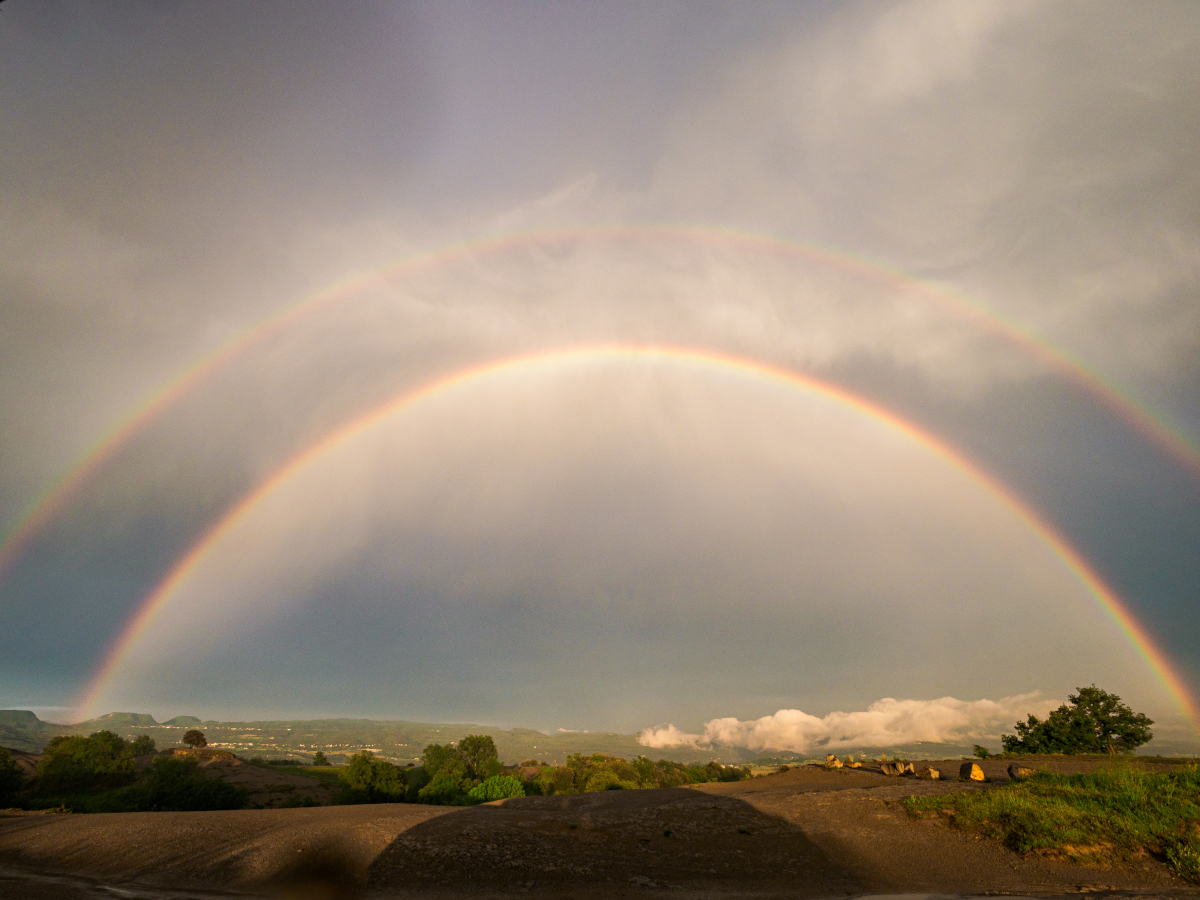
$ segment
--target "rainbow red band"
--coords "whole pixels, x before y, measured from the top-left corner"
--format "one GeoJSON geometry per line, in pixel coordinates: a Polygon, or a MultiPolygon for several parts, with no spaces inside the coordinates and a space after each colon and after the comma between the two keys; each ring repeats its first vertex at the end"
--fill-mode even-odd
{"type": "Polygon", "coordinates": [[[315,460],[408,408],[461,386],[518,369],[576,361],[622,359],[654,359],[719,368],[804,390],[837,402],[879,421],[955,467],[982,486],[1027,525],[1081,581],[1092,596],[1113,619],[1200,734],[1200,707],[1164,653],[1155,646],[1142,626],[1075,549],[1009,491],[960,454],[917,427],[851,393],[812,378],[747,359],[688,348],[633,345],[601,345],[566,349],[508,358],[461,370],[399,396],[339,429],[303,451],[252,490],[195,544],[143,603],[111,648],[87,687],[78,709],[86,717],[123,661],[166,601],[210,550],[272,492],[315,460]]]}
{"type": "Polygon", "coordinates": [[[919,290],[932,302],[1006,340],[1075,383],[1200,479],[1200,453],[1180,434],[1067,354],[990,312],[903,273],[833,251],[767,235],[701,226],[648,224],[551,229],[476,240],[417,255],[356,276],[302,300],[269,317],[184,370],[142,404],[117,427],[90,446],[63,477],[37,499],[0,544],[0,577],[4,576],[38,537],[92,478],[135,435],[213,373],[309,315],[349,298],[372,284],[453,261],[472,253],[499,253],[526,245],[545,245],[593,238],[612,239],[713,241],[804,256],[821,264],[839,267],[859,277],[919,290]]]}

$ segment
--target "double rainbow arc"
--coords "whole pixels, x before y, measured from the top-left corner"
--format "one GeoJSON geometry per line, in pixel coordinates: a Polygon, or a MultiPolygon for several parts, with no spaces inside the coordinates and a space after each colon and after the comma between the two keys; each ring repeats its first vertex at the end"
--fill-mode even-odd
{"type": "Polygon", "coordinates": [[[351,299],[358,292],[374,284],[452,262],[476,253],[500,253],[528,246],[547,246],[590,239],[625,239],[641,241],[688,241],[772,251],[799,256],[881,284],[919,290],[929,301],[1011,343],[1078,386],[1200,479],[1200,453],[1184,436],[1079,361],[1020,326],[966,300],[899,271],[815,245],[799,243],[766,234],[732,230],[713,226],[645,224],[641,225],[605,225],[538,230],[477,239],[409,257],[347,279],[280,310],[186,368],[85,451],[63,477],[37,498],[0,543],[0,577],[4,576],[77,495],[133,437],[217,371],[318,311],[351,299]]]}
{"type": "Polygon", "coordinates": [[[1124,603],[1067,541],[1011,492],[961,454],[905,420],[845,390],[804,375],[753,360],[691,348],[652,345],[610,344],[568,348],[501,359],[467,368],[400,395],[338,429],[304,450],[249,492],[189,550],[145,600],[114,643],[85,690],[78,706],[82,717],[90,714],[111,680],[165,604],[215,546],[273,492],[312,463],[387,420],[415,406],[465,386],[510,372],[558,366],[570,362],[616,360],[658,360],[713,369],[785,386],[831,400],[879,422],[957,469],[982,487],[1027,526],[1075,574],[1091,596],[1123,632],[1175,702],[1200,733],[1200,707],[1165,654],[1155,644],[1124,603]]]}

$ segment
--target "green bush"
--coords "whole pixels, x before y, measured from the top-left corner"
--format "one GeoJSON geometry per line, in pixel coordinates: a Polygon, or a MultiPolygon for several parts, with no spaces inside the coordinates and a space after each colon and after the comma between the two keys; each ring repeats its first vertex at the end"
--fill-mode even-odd
{"type": "Polygon", "coordinates": [[[1117,697],[1093,686],[1078,689],[1078,694],[1069,696],[1069,702],[1052,711],[1044,722],[1030,714],[1026,722],[1015,723],[1016,735],[1003,735],[1002,742],[1005,752],[1031,754],[1130,753],[1153,738],[1150,726],[1155,723],[1143,714],[1135,713],[1117,697]]]}
{"type": "Polygon", "coordinates": [[[53,793],[117,787],[132,782],[135,777],[131,748],[125,740],[111,731],[100,731],[88,736],[59,736],[52,739],[45,749],[44,757],[38,766],[38,789],[40,793],[53,793]]]}
{"type": "Polygon", "coordinates": [[[420,791],[430,783],[431,777],[422,765],[405,771],[405,778],[407,786],[405,798],[407,802],[414,803],[422,802],[419,797],[420,791]]]}
{"type": "Polygon", "coordinates": [[[493,776],[470,790],[467,796],[472,800],[480,803],[502,799],[525,796],[525,790],[521,781],[511,776],[493,776]]]}
{"type": "Polygon", "coordinates": [[[406,783],[403,771],[385,760],[376,759],[371,751],[364,751],[351,757],[350,762],[339,771],[338,776],[345,786],[346,795],[340,802],[362,803],[403,802],[406,794],[406,783]]]}
{"type": "Polygon", "coordinates": [[[156,751],[156,742],[148,735],[144,734],[137,737],[130,743],[129,750],[130,755],[134,757],[142,756],[156,751]]]}
{"type": "Polygon", "coordinates": [[[245,807],[249,795],[246,790],[204,774],[195,760],[163,756],[155,758],[145,779],[141,782],[120,792],[127,808],[134,811],[185,811],[239,809],[245,807]]]}
{"type": "Polygon", "coordinates": [[[419,790],[418,797],[419,802],[435,805],[464,805],[467,800],[467,793],[463,788],[461,779],[447,772],[442,772],[432,777],[431,781],[424,787],[419,790]]]}
{"type": "Polygon", "coordinates": [[[303,808],[320,806],[319,804],[313,797],[309,796],[299,797],[294,796],[289,798],[279,806],[282,808],[303,808]]]}
{"type": "Polygon", "coordinates": [[[16,763],[11,752],[7,749],[0,746],[0,808],[4,808],[15,802],[16,796],[24,785],[25,779],[23,772],[16,763]]]}

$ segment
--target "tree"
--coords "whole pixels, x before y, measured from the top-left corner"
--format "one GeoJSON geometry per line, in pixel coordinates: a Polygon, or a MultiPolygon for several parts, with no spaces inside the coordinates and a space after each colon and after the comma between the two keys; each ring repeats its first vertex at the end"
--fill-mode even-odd
{"type": "Polygon", "coordinates": [[[43,792],[82,790],[100,787],[116,787],[133,780],[135,773],[128,742],[112,731],[100,731],[88,736],[57,736],[50,741],[38,766],[39,790],[43,792]]]}
{"type": "Polygon", "coordinates": [[[156,748],[156,742],[148,735],[144,734],[137,737],[131,742],[129,750],[130,754],[135,757],[145,755],[154,752],[156,748]]]}
{"type": "Polygon", "coordinates": [[[430,782],[418,792],[418,801],[434,805],[463,805],[466,801],[466,793],[463,789],[461,780],[449,774],[442,772],[432,778],[430,782]]]}
{"type": "Polygon", "coordinates": [[[1002,735],[1002,743],[1006,753],[1046,753],[1072,754],[1117,752],[1130,753],[1152,739],[1151,720],[1143,714],[1134,712],[1116,696],[1093,686],[1078,689],[1078,694],[1069,696],[1069,702],[1052,711],[1044,722],[1030,713],[1026,721],[1015,723],[1016,735],[1002,735]]]}
{"type": "Polygon", "coordinates": [[[313,766],[328,766],[329,764],[325,756],[322,751],[316,751],[313,758],[312,763],[313,766]]]}
{"type": "Polygon", "coordinates": [[[194,729],[190,729],[185,732],[183,736],[182,742],[194,748],[202,748],[206,746],[207,742],[204,735],[201,731],[194,729]]]}
{"type": "Polygon", "coordinates": [[[374,802],[400,802],[404,797],[406,788],[404,773],[394,765],[384,760],[375,759],[371,751],[364,751],[351,757],[347,765],[340,771],[338,776],[359,801],[374,802]]]}
{"type": "Polygon", "coordinates": [[[7,749],[0,746],[0,808],[6,808],[23,786],[25,781],[24,774],[13,758],[12,753],[7,749]]]}
{"type": "Polygon", "coordinates": [[[460,752],[454,747],[449,745],[431,744],[422,751],[422,766],[431,778],[435,778],[440,774],[446,774],[456,777],[466,777],[466,764],[460,752]]]}
{"type": "Polygon", "coordinates": [[[177,811],[239,809],[245,806],[249,798],[249,791],[218,779],[206,776],[195,760],[160,755],[154,760],[145,781],[126,789],[126,800],[135,811],[177,811]]]}
{"type": "Polygon", "coordinates": [[[503,767],[498,758],[498,752],[493,739],[490,735],[467,735],[456,746],[466,766],[468,779],[483,781],[499,775],[503,767]]]}

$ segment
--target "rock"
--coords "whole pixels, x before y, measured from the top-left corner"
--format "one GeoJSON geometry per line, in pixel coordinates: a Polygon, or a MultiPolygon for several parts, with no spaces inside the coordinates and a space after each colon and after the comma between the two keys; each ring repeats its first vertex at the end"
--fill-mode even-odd
{"type": "Polygon", "coordinates": [[[902,774],[915,774],[914,764],[910,763],[902,763],[901,766],[902,770],[902,774]]]}
{"type": "Polygon", "coordinates": [[[981,782],[986,781],[986,777],[982,769],[977,763],[971,762],[961,764],[959,776],[960,780],[964,780],[977,781],[981,782]]]}
{"type": "Polygon", "coordinates": [[[862,764],[863,763],[854,761],[850,758],[845,764],[846,767],[851,768],[861,768],[862,764]]]}
{"type": "Polygon", "coordinates": [[[843,764],[834,754],[830,754],[826,756],[825,767],[828,769],[832,769],[841,768],[843,764]]]}
{"type": "Polygon", "coordinates": [[[1035,775],[1037,770],[1028,767],[1012,764],[1007,769],[1010,779],[1019,780],[1035,775]]]}
{"type": "Polygon", "coordinates": [[[892,762],[885,762],[881,764],[881,770],[884,775],[889,776],[899,776],[903,774],[904,770],[903,766],[900,764],[892,762]]]}
{"type": "Polygon", "coordinates": [[[940,780],[940,772],[938,769],[926,766],[915,773],[916,778],[923,780],[940,780]]]}

